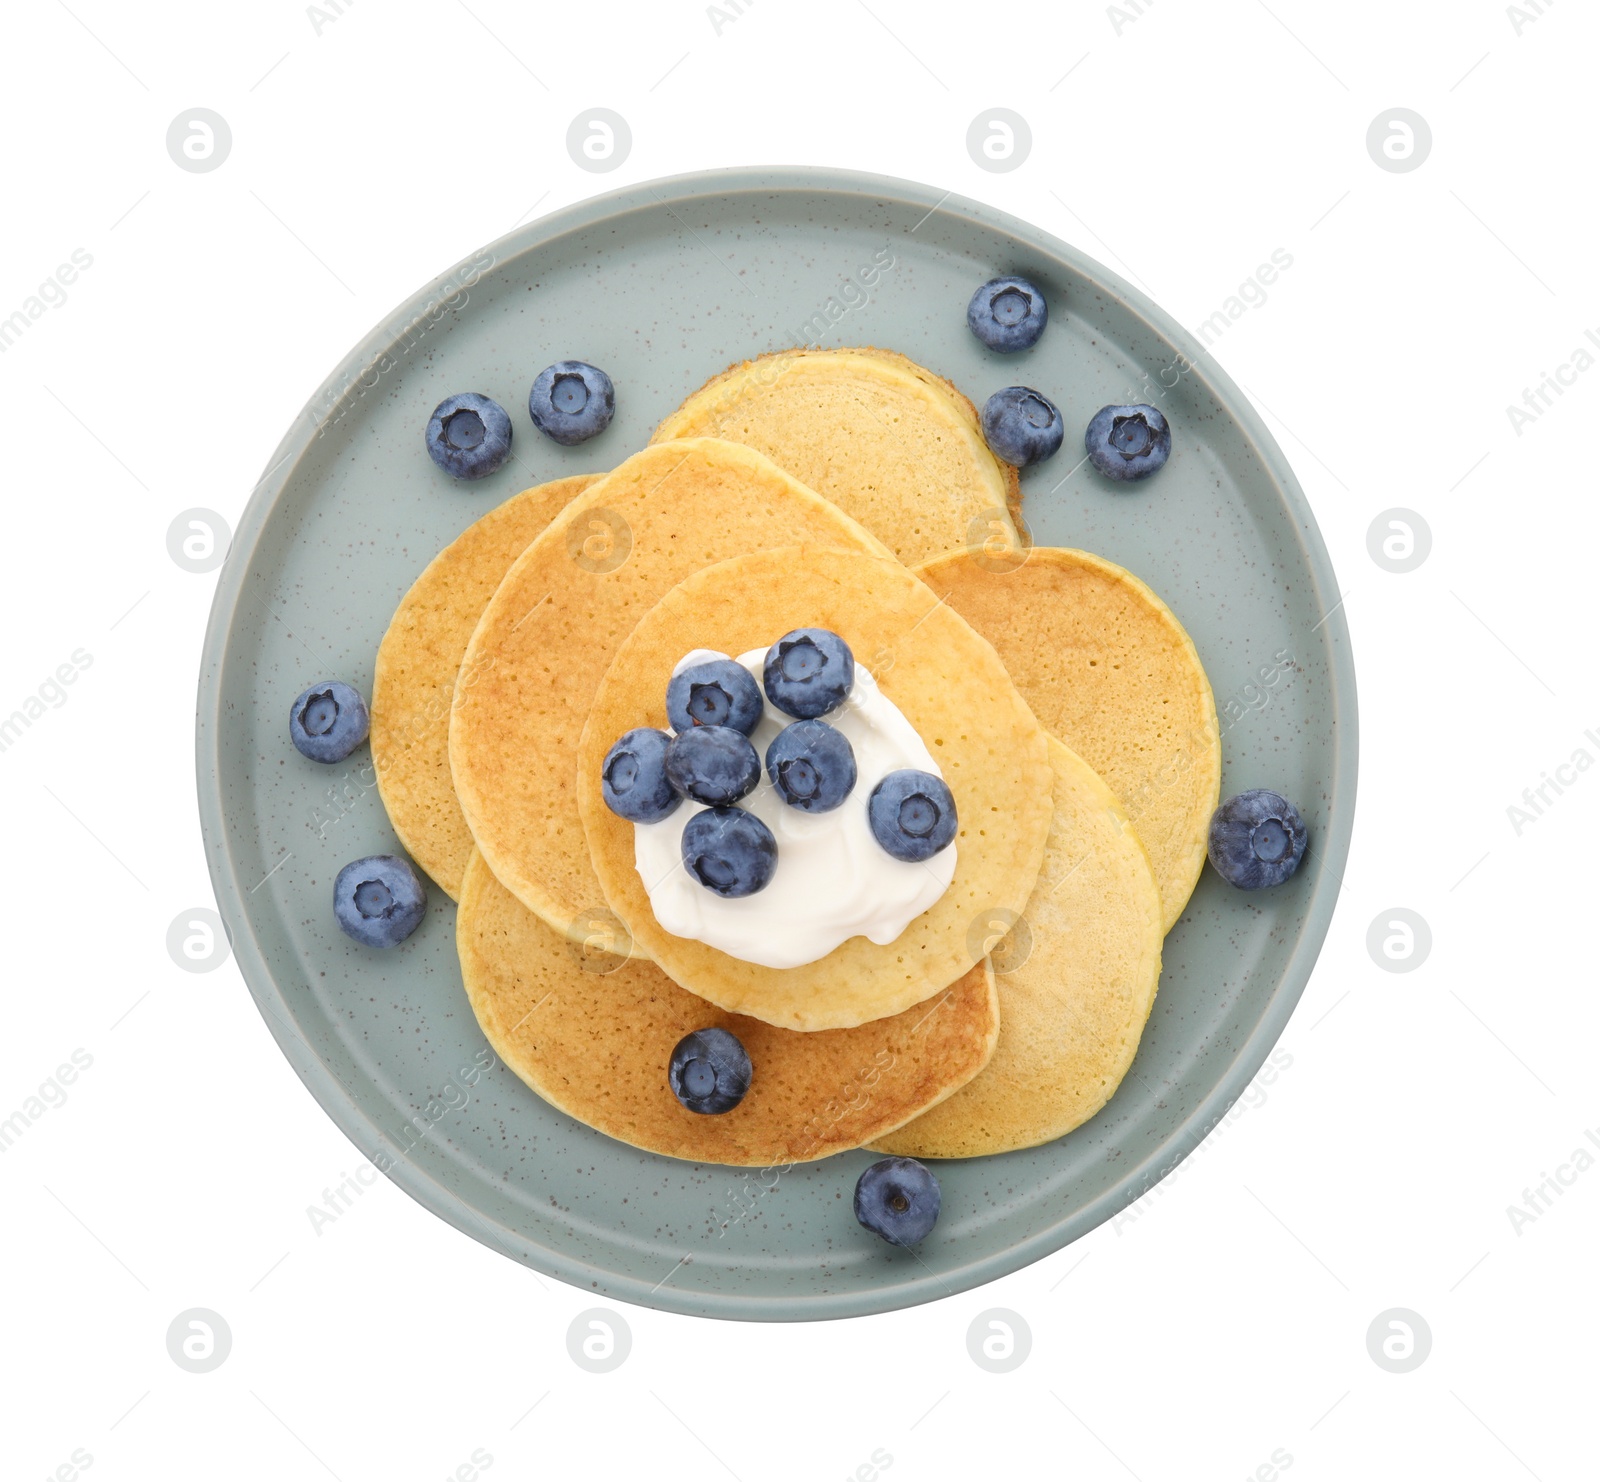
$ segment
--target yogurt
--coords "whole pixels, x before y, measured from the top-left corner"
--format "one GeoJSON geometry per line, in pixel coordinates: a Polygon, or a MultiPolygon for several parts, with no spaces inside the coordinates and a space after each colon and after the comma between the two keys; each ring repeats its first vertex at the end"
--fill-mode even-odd
{"type": "MultiPolygon", "coordinates": [[[[687,799],[662,822],[635,825],[635,863],[658,923],[671,934],[699,941],[739,959],[770,968],[790,968],[816,961],[853,936],[863,935],[879,946],[891,943],[950,886],[957,860],[954,842],[925,863],[897,861],[876,841],[868,822],[867,799],[887,773],[909,767],[943,777],[941,770],[913,727],[858,660],[851,695],[840,709],[821,718],[843,734],[853,748],[857,769],[856,787],[837,809],[816,815],[787,805],[764,771],[766,747],[792,719],[767,702],[751,740],[763,762],[762,781],[740,804],[770,827],[779,848],[776,870],[765,890],[737,899],[721,898],[695,880],[681,862],[681,837],[688,820],[702,809],[687,799]]],[[[740,655],[737,660],[761,684],[765,647],[740,655]]],[[[697,649],[684,657],[672,671],[728,655],[697,649]]]]}

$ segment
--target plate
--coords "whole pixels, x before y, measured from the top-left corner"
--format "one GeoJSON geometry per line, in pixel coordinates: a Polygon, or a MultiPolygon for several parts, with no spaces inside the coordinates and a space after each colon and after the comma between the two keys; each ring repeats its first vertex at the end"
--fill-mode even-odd
{"type": "Polygon", "coordinates": [[[308,1088],[364,1155],[422,1204],[476,1239],[541,1272],[615,1299],[723,1319],[824,1319],[888,1310],[967,1290],[1054,1252],[1141,1197],[1197,1145],[1243,1091],[1279,1037],[1311,972],[1333,910],[1350,837],[1356,774],[1356,698],[1348,633],[1327,553],[1290,466],[1250,405],[1192,335],[1107,269],[1027,223],[932,187],[860,174],[790,168],[707,172],[625,188],[539,220],[472,255],[399,308],[338,366],[287,434],[249,502],[221,572],[203,652],[196,731],[200,814],[216,896],[245,980],[271,1032],[308,1088]],[[1215,689],[1224,732],[1223,795],[1265,784],[1298,801],[1313,849],[1290,885],[1244,897],[1208,871],[1167,943],[1160,992],[1133,1069],[1107,1108],[1081,1130],[1038,1150],[939,1165],[944,1214],[916,1255],[887,1247],[854,1225],[849,1194],[871,1155],[854,1153],[779,1173],[677,1163],[605,1139],[543,1103],[490,1055],[460,986],[452,904],[435,889],[424,926],[396,952],[364,950],[338,932],[329,906],[334,875],[350,858],[397,849],[364,750],[334,768],[303,760],[287,741],[287,706],[305,685],[337,676],[370,693],[375,650],[398,600],[435,552],[492,506],[532,482],[611,467],[644,444],[656,423],[713,373],[759,352],[811,342],[889,346],[949,376],[979,404],[996,388],[1024,379],[1057,400],[1069,430],[1063,453],[1024,475],[1025,511],[1038,543],[1081,546],[1130,567],[1168,601],[1193,636],[1215,689]],[[459,486],[435,469],[422,447],[427,414],[446,394],[469,389],[491,394],[514,415],[514,459],[490,479],[459,486]],[[1104,403],[1157,403],[1175,427],[1172,461],[1150,484],[1119,493],[1074,463],[1080,430],[1104,403]],[[563,450],[534,431],[524,409],[535,372],[565,356],[605,367],[618,387],[615,422],[590,444],[563,450]],[[986,352],[964,326],[965,304],[978,283],[1017,271],[1046,290],[1052,320],[1037,348],[1016,358],[986,352]]]}

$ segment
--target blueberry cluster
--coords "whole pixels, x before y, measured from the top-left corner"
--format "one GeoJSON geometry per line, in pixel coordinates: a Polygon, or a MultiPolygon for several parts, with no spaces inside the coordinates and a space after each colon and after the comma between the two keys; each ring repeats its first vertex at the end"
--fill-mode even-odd
{"type": "MultiPolygon", "coordinates": [[[[510,457],[513,430],[510,416],[500,404],[482,393],[470,392],[449,396],[433,410],[425,430],[425,445],[432,460],[447,473],[460,480],[474,480],[496,473],[510,457]]],[[[528,403],[531,421],[547,438],[566,446],[580,444],[605,430],[615,416],[615,390],[609,375],[594,366],[578,360],[562,360],[544,368],[533,381],[528,403]]]]}
{"type": "MultiPolygon", "coordinates": [[[[1149,478],[1165,464],[1171,452],[1171,430],[1160,409],[1143,404],[1105,406],[1089,421],[1084,440],[1086,459],[1104,476],[1121,484],[1149,478]]],[[[1059,450],[1064,440],[1064,421],[1058,408],[1042,391],[1014,384],[994,393],[982,408],[981,425],[987,445],[999,458],[1020,468],[1047,460],[1059,450]]],[[[973,334],[987,348],[1007,355],[1029,349],[1041,338],[1049,318],[1045,296],[1032,282],[1017,276],[1003,276],[986,282],[971,296],[966,319],[973,334]]]]}
{"type": "MultiPolygon", "coordinates": [[[[700,883],[723,897],[747,896],[765,887],[776,869],[776,840],[761,819],[734,804],[753,789],[760,771],[749,735],[763,711],[750,673],[729,659],[684,667],[669,683],[667,707],[676,735],[642,727],[627,734],[608,753],[601,771],[606,804],[621,816],[647,822],[667,816],[684,796],[710,805],[689,820],[682,837],[682,863],[700,883]]],[[[805,811],[826,812],[838,807],[855,787],[857,768],[849,740],[818,717],[842,706],[854,685],[854,657],[839,635],[820,629],[799,629],[768,649],[762,685],[771,704],[795,718],[766,748],[766,773],[787,804],[805,811]]],[[[933,775],[904,769],[890,774],[875,788],[868,805],[873,834],[889,853],[903,860],[925,860],[955,837],[955,810],[948,788],[933,775]]],[[[723,1114],[739,1105],[752,1083],[752,1063],[740,1039],[724,1028],[712,1027],[687,1034],[674,1048],[668,1062],[668,1086],[683,1108],[697,1114],[723,1114]]],[[[939,1213],[939,1184],[921,1163],[894,1158],[867,1170],[855,1194],[858,1221],[895,1245],[913,1245],[930,1231],[939,1213]]]]}
{"type": "MultiPolygon", "coordinates": [[[[854,751],[845,735],[822,718],[839,710],[851,696],[855,678],[854,655],[840,635],[822,628],[800,628],[787,633],[767,650],[760,685],[743,666],[729,659],[711,659],[684,666],[670,679],[665,700],[671,731],[642,727],[628,731],[608,750],[601,767],[602,798],[617,816],[639,824],[662,822],[686,799],[704,805],[683,830],[681,850],[685,869],[704,887],[725,898],[742,898],[764,889],[776,870],[777,842],[767,824],[737,804],[757,788],[763,770],[785,804],[806,813],[824,813],[839,808],[855,789],[858,774],[854,751]],[[759,757],[751,737],[764,712],[763,696],[775,709],[792,718],[759,757]]],[[[868,820],[875,838],[889,855],[906,862],[922,862],[949,845],[958,827],[954,800],[944,781],[930,773],[905,768],[883,777],[868,799],[868,820]]]]}
{"type": "Polygon", "coordinates": [[[769,651],[760,686],[744,666],[725,658],[686,665],[670,679],[665,700],[671,732],[645,727],[629,731],[609,750],[602,764],[602,797],[615,814],[638,824],[665,820],[685,798],[704,806],[682,831],[683,865],[700,884],[723,898],[743,898],[764,889],[776,870],[777,846],[771,831],[759,818],[738,805],[760,782],[763,764],[750,738],[764,712],[763,693],[781,711],[798,718],[768,746],[766,772],[788,804],[818,813],[838,806],[855,786],[856,766],[848,740],[817,717],[837,709],[848,697],[854,682],[854,659],[841,637],[822,629],[800,629],[786,635],[769,651]]]}

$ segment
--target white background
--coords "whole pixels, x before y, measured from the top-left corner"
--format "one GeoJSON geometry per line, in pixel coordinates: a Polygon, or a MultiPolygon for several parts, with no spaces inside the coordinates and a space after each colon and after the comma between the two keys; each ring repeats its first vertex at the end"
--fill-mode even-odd
{"type": "Polygon", "coordinates": [[[1076,1479],[1592,1477],[1599,1176],[1568,1164],[1600,1117],[1594,1072],[1593,852],[1600,774],[1585,772],[1518,834],[1506,810],[1580,747],[1600,759],[1592,622],[1597,374],[1584,374],[1519,434],[1505,410],[1600,331],[1593,281],[1596,15],[1582,4],[1393,3],[1230,0],[948,7],[901,0],[759,0],[716,22],[698,2],[522,6],[499,0],[303,5],[46,2],[7,10],[1,320],[81,248],[93,263],[0,354],[6,547],[0,715],[83,649],[93,662],[0,758],[9,927],[0,1119],[21,1108],[78,1048],[93,1064],[0,1154],[4,1251],[0,1471],[35,1479],[86,1453],[94,1479],[547,1477],[772,1478],[1062,1476],[1076,1479]],[[989,1289],[884,1318],[810,1326],[726,1325],[625,1308],[632,1354],[615,1373],[586,1374],[567,1357],[566,1327],[592,1300],[487,1252],[382,1183],[318,1235],[305,1213],[358,1157],[298,1083],[229,963],[197,976],[168,959],[167,924],[210,898],[193,801],[192,716],[198,649],[214,581],[168,559],[167,524],[191,505],[236,517],[281,433],[341,354],[412,290],[520,220],[613,186],[698,167],[768,162],[851,166],[930,182],[1005,207],[1101,258],[1195,328],[1279,247],[1294,264],[1216,345],[1220,362],[1250,389],[1301,476],[1347,593],[1362,707],[1360,810],[1340,907],[1316,973],[1279,1049],[1293,1059],[1137,1213],[989,1289]],[[610,176],[579,170],[563,142],[576,113],[603,105],[630,121],[632,155],[610,176]],[[214,173],[184,173],[165,151],[168,123],[200,105],[229,121],[233,152],[214,173]],[[223,1314],[234,1344],[220,1369],[195,1376],[167,1357],[167,1325],[191,1306],[223,1314]],[[985,173],[966,153],[968,123],[998,105],[1029,120],[1033,153],[1011,173],[985,173]],[[1398,576],[1368,556],[1368,524],[1392,505],[1419,511],[1434,534],[1429,560],[1398,576]],[[991,1306],[1022,1314],[1034,1337],[1026,1363],[996,1376],[968,1358],[967,1326],[991,1306]],[[1387,173],[1367,153],[1368,124],[1402,105],[1432,125],[1432,155],[1414,173],[1387,173]],[[1429,922],[1432,954],[1411,974],[1381,972],[1365,945],[1370,923],[1400,905],[1429,922]],[[1393,1375],[1368,1356],[1368,1324],[1394,1306],[1423,1315],[1434,1342],[1421,1367],[1393,1375]],[[1515,1227],[1506,1208],[1564,1165],[1573,1181],[1538,1218],[1515,1227]]]}

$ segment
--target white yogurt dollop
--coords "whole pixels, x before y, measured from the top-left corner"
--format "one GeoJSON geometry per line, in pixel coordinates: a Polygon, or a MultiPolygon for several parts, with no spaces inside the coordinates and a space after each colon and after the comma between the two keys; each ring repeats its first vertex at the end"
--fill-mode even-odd
{"type": "MultiPolygon", "coordinates": [[[[816,961],[853,936],[864,935],[879,946],[891,943],[950,886],[957,860],[954,842],[924,864],[896,860],[876,841],[868,821],[867,802],[874,788],[889,772],[909,768],[943,776],[936,762],[906,717],[880,690],[872,675],[857,661],[852,693],[842,708],[822,718],[851,742],[858,771],[855,787],[838,809],[812,814],[788,805],[765,774],[765,753],[773,738],[793,720],[764,700],[764,714],[750,738],[764,766],[759,787],[739,803],[769,826],[777,842],[777,869],[766,888],[750,896],[725,900],[700,884],[681,863],[681,835],[702,806],[687,799],[658,824],[635,824],[636,865],[658,923],[672,935],[697,940],[739,959],[770,968],[789,968],[816,961]]],[[[737,657],[760,686],[766,648],[737,657]]],[[[708,649],[687,654],[672,671],[727,655],[708,649]]]]}

